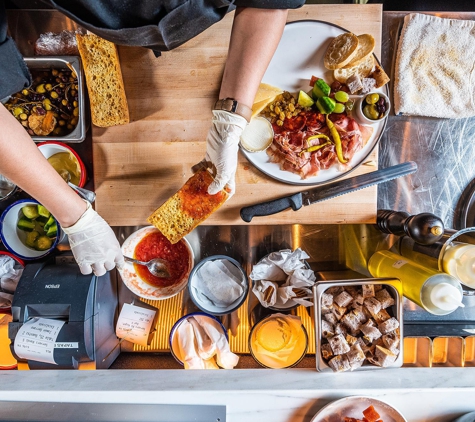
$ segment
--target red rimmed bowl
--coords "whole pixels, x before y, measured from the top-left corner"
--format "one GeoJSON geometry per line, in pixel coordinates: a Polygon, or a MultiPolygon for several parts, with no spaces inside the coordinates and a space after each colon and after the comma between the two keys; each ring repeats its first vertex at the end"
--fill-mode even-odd
{"type": "Polygon", "coordinates": [[[38,148],[45,158],[47,159],[58,153],[66,152],[71,153],[77,162],[80,172],[79,181],[80,182],[76,185],[83,188],[87,180],[86,168],[83,162],[75,150],[62,142],[48,141],[48,142],[37,143],[38,148]]]}
{"type": "Polygon", "coordinates": [[[126,261],[122,268],[119,268],[119,272],[124,283],[133,293],[140,297],[151,300],[160,300],[167,299],[174,296],[184,289],[187,285],[190,273],[194,265],[194,253],[188,241],[184,238],[173,245],[153,226],[148,226],[138,230],[130,235],[125,241],[122,246],[122,251],[125,256],[136,259],[146,261],[155,258],[159,258],[164,259],[170,262],[170,271],[173,279],[163,279],[152,276],[144,266],[137,271],[136,264],[126,261]],[[176,262],[173,253],[179,245],[182,253],[176,255],[176,262]],[[184,264],[179,266],[180,260],[183,260],[184,264]],[[143,255],[137,256],[139,250],[143,255]],[[150,244],[144,246],[145,241],[150,244]]]}

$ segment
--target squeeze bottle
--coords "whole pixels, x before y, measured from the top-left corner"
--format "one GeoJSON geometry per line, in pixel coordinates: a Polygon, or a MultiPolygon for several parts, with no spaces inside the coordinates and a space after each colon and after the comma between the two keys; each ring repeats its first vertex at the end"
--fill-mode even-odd
{"type": "Polygon", "coordinates": [[[475,288],[475,245],[455,242],[445,250],[442,259],[442,267],[445,272],[459,279],[461,283],[471,288],[475,288]]]}

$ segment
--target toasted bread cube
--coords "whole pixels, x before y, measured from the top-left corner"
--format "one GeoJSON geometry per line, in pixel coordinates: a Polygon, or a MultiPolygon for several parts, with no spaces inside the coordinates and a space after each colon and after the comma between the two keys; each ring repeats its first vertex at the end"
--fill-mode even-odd
{"type": "Polygon", "coordinates": [[[382,288],[383,290],[383,285],[381,284],[375,284],[374,287],[375,292],[380,291],[382,288]]]}
{"type": "Polygon", "coordinates": [[[345,289],[341,286],[333,286],[329,288],[324,292],[329,294],[335,296],[342,292],[345,289]]]}
{"type": "Polygon", "coordinates": [[[361,333],[362,331],[364,335],[364,339],[369,340],[367,341],[372,342],[376,340],[382,336],[382,334],[379,330],[379,329],[368,323],[373,321],[369,320],[366,324],[364,324],[360,327],[361,333]]]}
{"type": "Polygon", "coordinates": [[[347,342],[345,338],[342,334],[338,334],[333,337],[329,339],[328,340],[334,355],[340,355],[345,353],[350,350],[350,347],[347,342]]]}
{"type": "Polygon", "coordinates": [[[362,287],[362,295],[364,299],[375,296],[374,285],[370,284],[363,284],[362,287]]]}
{"type": "Polygon", "coordinates": [[[343,324],[347,327],[350,331],[358,333],[360,329],[361,325],[361,323],[357,317],[353,312],[349,312],[342,317],[341,322],[343,324]]]}
{"type": "Polygon", "coordinates": [[[346,307],[353,301],[353,298],[348,292],[344,291],[342,292],[334,298],[334,301],[338,306],[347,308],[346,307]]]}
{"type": "Polygon", "coordinates": [[[345,314],[347,310],[347,308],[345,307],[341,307],[338,304],[334,303],[333,306],[333,312],[339,321],[345,314]]]}
{"type": "Polygon", "coordinates": [[[350,346],[354,346],[352,345],[356,344],[357,340],[358,340],[356,336],[353,336],[349,334],[346,335],[346,340],[350,346]]]}
{"type": "Polygon", "coordinates": [[[354,309],[352,312],[355,316],[359,322],[363,324],[367,322],[368,318],[362,308],[360,309],[354,309]]]}
{"type": "Polygon", "coordinates": [[[390,350],[378,345],[376,348],[375,353],[373,357],[373,361],[377,362],[376,364],[379,366],[383,367],[387,367],[394,363],[397,359],[397,355],[390,351],[390,350]]]}
{"type": "Polygon", "coordinates": [[[366,353],[370,348],[367,344],[362,337],[358,337],[356,343],[354,343],[360,345],[361,349],[366,353]]]}
{"type": "Polygon", "coordinates": [[[376,314],[381,310],[381,303],[374,297],[369,297],[364,300],[364,305],[370,313],[371,315],[376,314]]]}
{"type": "Polygon", "coordinates": [[[333,303],[333,295],[332,295],[328,293],[323,293],[321,299],[321,303],[322,307],[331,307],[333,303]]]}
{"type": "Polygon", "coordinates": [[[391,317],[391,318],[378,325],[379,330],[384,334],[390,333],[399,327],[399,323],[397,319],[393,317],[391,317]]]}
{"type": "Polygon", "coordinates": [[[372,316],[376,323],[380,324],[381,323],[391,318],[391,317],[388,312],[384,309],[381,309],[377,314],[373,315],[372,316]]]}
{"type": "Polygon", "coordinates": [[[321,347],[322,358],[326,360],[328,360],[332,358],[333,357],[333,353],[331,347],[329,343],[325,343],[327,344],[322,344],[321,347]]]}
{"type": "Polygon", "coordinates": [[[334,327],[332,324],[325,320],[322,320],[322,337],[327,338],[327,339],[333,337],[335,333],[334,331],[334,327]]]}
{"type": "Polygon", "coordinates": [[[354,299],[357,296],[360,291],[360,288],[357,286],[346,286],[345,289],[354,299]]]}
{"type": "Polygon", "coordinates": [[[384,344],[384,346],[393,352],[393,353],[398,354],[399,350],[400,340],[400,338],[396,331],[391,332],[382,336],[382,340],[384,344]]]}
{"type": "Polygon", "coordinates": [[[321,310],[322,315],[327,315],[325,314],[333,313],[333,306],[329,307],[322,307],[321,310]]]}
{"type": "Polygon", "coordinates": [[[332,313],[328,313],[323,315],[323,318],[331,324],[335,325],[336,324],[338,323],[338,320],[336,316],[332,313]]]}
{"type": "Polygon", "coordinates": [[[328,363],[328,364],[334,372],[341,372],[350,370],[350,366],[347,357],[344,355],[340,355],[333,357],[328,363]]]}
{"type": "Polygon", "coordinates": [[[350,370],[353,371],[359,368],[363,365],[365,360],[358,360],[360,361],[355,361],[351,363],[350,364],[350,370]]]}
{"type": "Polygon", "coordinates": [[[381,303],[382,309],[386,309],[390,306],[394,305],[395,301],[391,295],[386,289],[382,289],[376,293],[376,297],[381,303]]]}
{"type": "Polygon", "coordinates": [[[366,357],[364,352],[359,344],[354,344],[346,354],[348,361],[350,365],[354,362],[359,361],[364,361],[366,357]]]}
{"type": "Polygon", "coordinates": [[[341,334],[345,336],[347,335],[348,331],[346,327],[341,323],[337,323],[335,326],[335,334],[341,334]]]}

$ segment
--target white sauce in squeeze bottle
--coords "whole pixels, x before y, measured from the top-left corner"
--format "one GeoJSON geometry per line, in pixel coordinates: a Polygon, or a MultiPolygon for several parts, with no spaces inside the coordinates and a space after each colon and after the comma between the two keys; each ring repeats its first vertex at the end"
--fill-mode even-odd
{"type": "Polygon", "coordinates": [[[471,288],[475,288],[475,245],[463,243],[455,243],[447,249],[443,255],[442,262],[443,270],[447,273],[459,279],[461,283],[471,288]]]}

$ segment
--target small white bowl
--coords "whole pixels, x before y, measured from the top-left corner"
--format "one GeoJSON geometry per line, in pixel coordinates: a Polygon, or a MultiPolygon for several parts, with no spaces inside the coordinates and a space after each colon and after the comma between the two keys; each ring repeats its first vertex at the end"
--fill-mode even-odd
{"type": "Polygon", "coordinates": [[[17,228],[21,208],[27,205],[36,205],[39,203],[34,200],[20,200],[10,205],[3,213],[0,218],[0,237],[7,250],[23,260],[31,260],[38,259],[47,255],[55,248],[62,236],[62,232],[59,224],[57,221],[56,223],[58,227],[58,233],[50,249],[43,251],[37,251],[26,246],[21,239],[24,239],[26,236],[25,232],[17,228]]]}
{"type": "Polygon", "coordinates": [[[361,123],[366,124],[374,124],[382,121],[387,118],[391,109],[391,104],[388,96],[381,92],[371,92],[362,96],[361,96],[356,100],[355,105],[355,112],[358,119],[361,123]],[[374,120],[369,118],[364,115],[363,110],[366,104],[365,99],[369,94],[377,94],[381,97],[385,99],[386,105],[386,111],[382,117],[374,120]]]}
{"type": "MultiPolygon", "coordinates": [[[[184,237],[183,240],[189,252],[189,262],[188,269],[183,278],[178,282],[170,286],[164,287],[153,286],[147,283],[139,277],[134,268],[134,264],[130,262],[126,262],[123,267],[118,269],[124,284],[134,293],[140,297],[151,300],[160,300],[167,299],[174,296],[186,287],[190,273],[194,264],[194,253],[188,241],[184,237]]],[[[148,235],[154,232],[160,232],[153,226],[147,226],[131,234],[125,241],[122,246],[122,251],[124,255],[129,257],[134,258],[135,249],[139,242],[148,235]]]]}
{"type": "Polygon", "coordinates": [[[237,261],[230,257],[223,255],[214,255],[206,258],[199,262],[193,269],[190,274],[188,288],[190,297],[195,305],[201,310],[210,314],[219,316],[229,314],[238,309],[244,302],[248,294],[249,286],[246,274],[241,265],[237,261]],[[227,307],[223,307],[213,306],[212,304],[206,303],[196,294],[197,273],[204,263],[211,260],[211,261],[220,260],[228,260],[236,269],[234,275],[241,277],[243,291],[242,295],[227,307]]]}

